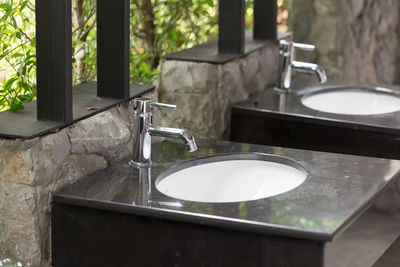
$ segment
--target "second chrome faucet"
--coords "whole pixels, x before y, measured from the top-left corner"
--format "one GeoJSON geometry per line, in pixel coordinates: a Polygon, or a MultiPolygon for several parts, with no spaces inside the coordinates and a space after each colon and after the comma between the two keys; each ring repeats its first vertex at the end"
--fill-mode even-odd
{"type": "Polygon", "coordinates": [[[154,126],[152,123],[153,107],[163,108],[176,110],[176,106],[168,104],[158,103],[146,98],[137,98],[133,100],[134,117],[133,122],[133,157],[129,164],[138,167],[148,167],[151,163],[151,136],[159,136],[179,139],[185,143],[189,152],[197,151],[197,146],[194,137],[187,131],[183,129],[173,128],[154,126]]]}
{"type": "Polygon", "coordinates": [[[294,58],[294,49],[296,48],[308,51],[315,51],[315,46],[313,45],[297,43],[291,41],[285,40],[280,40],[279,53],[278,79],[277,84],[275,89],[279,92],[285,93],[290,92],[291,88],[292,71],[306,72],[316,74],[318,78],[321,83],[326,83],[327,79],[325,71],[319,66],[316,64],[304,62],[297,61],[293,60],[294,58]]]}

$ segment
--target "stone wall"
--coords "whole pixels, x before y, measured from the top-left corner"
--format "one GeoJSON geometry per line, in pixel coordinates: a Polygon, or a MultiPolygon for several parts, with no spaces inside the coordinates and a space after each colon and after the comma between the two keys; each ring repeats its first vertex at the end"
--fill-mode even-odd
{"type": "Polygon", "coordinates": [[[290,19],[295,41],[315,44],[317,48],[315,61],[327,70],[328,76],[342,78],[346,80],[374,83],[378,82],[391,84],[400,81],[396,74],[399,70],[398,65],[398,48],[400,37],[398,30],[399,20],[400,1],[394,0],[291,0],[291,15],[290,19]]]}
{"type": "MultiPolygon", "coordinates": [[[[0,140],[0,258],[10,258],[32,263],[48,263],[50,252],[50,209],[51,193],[94,172],[105,168],[111,163],[132,154],[132,104],[127,103],[81,121],[54,133],[30,140],[0,140]]],[[[155,113],[155,124],[165,126],[186,128],[199,138],[220,138],[227,137],[229,119],[229,108],[232,103],[245,99],[251,94],[261,91],[268,85],[274,84],[276,79],[277,46],[271,43],[265,47],[229,63],[219,65],[181,61],[166,61],[162,63],[162,72],[157,88],[162,102],[178,105],[179,111],[161,111],[155,113]]],[[[157,92],[144,96],[157,100],[157,92]]]]}
{"type": "MultiPolygon", "coordinates": [[[[30,140],[0,140],[0,258],[11,258],[32,263],[45,263],[49,260],[50,240],[50,210],[51,192],[56,190],[98,170],[105,168],[112,162],[127,156],[132,153],[132,103],[127,103],[98,114],[54,133],[30,140]]],[[[157,100],[157,93],[149,93],[144,96],[157,100]]]]}
{"type": "Polygon", "coordinates": [[[251,94],[259,92],[268,86],[276,83],[277,72],[278,48],[276,44],[270,43],[265,47],[233,61],[223,64],[216,64],[169,60],[163,62],[161,68],[161,75],[158,86],[160,102],[178,104],[178,111],[166,111],[160,110],[163,126],[187,128],[195,137],[203,138],[220,139],[227,139],[230,117],[229,109],[232,104],[245,99],[251,94]]]}

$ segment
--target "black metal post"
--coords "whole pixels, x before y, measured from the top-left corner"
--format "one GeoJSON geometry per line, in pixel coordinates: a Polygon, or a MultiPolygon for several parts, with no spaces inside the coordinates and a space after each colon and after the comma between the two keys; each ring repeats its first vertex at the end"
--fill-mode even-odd
{"type": "Polygon", "coordinates": [[[254,39],[261,39],[277,41],[277,0],[254,0],[254,39]]]}
{"type": "Polygon", "coordinates": [[[244,32],[244,26],[245,4],[245,0],[219,0],[219,24],[218,47],[218,53],[231,53],[244,54],[244,41],[245,37],[244,32]]]}
{"type": "Polygon", "coordinates": [[[72,122],[72,41],[71,0],[36,0],[36,27],[37,79],[37,120],[46,120],[68,122],[72,122]]]}
{"type": "Polygon", "coordinates": [[[97,94],[100,97],[107,97],[121,99],[129,99],[129,40],[129,0],[97,0],[97,81],[98,79],[97,94]]]}

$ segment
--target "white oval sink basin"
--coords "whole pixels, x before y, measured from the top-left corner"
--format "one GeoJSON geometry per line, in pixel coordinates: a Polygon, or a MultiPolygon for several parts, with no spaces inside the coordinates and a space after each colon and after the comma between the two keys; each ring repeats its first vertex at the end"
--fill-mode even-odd
{"type": "Polygon", "coordinates": [[[176,165],[160,176],[156,183],[156,188],[165,195],[178,199],[190,201],[216,203],[237,202],[255,200],[273,196],[284,193],[295,188],[304,182],[306,178],[306,171],[300,164],[288,159],[267,154],[253,153],[245,153],[241,154],[234,154],[214,156],[190,161],[176,165]]]}
{"type": "Polygon", "coordinates": [[[393,112],[400,110],[400,98],[395,95],[380,91],[377,89],[351,88],[346,88],[338,90],[333,90],[307,95],[302,98],[302,104],[309,108],[324,112],[337,114],[358,115],[372,115],[383,114],[393,112]]]}

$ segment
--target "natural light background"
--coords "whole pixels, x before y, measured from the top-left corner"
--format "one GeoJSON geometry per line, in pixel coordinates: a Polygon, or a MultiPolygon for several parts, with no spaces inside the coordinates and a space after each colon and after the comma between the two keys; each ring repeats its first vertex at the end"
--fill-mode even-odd
{"type": "MultiPolygon", "coordinates": [[[[130,5],[131,23],[131,37],[130,80],[139,83],[152,83],[159,73],[157,68],[161,60],[162,55],[191,47],[216,37],[218,29],[217,22],[217,0],[133,0],[130,5]]],[[[35,99],[36,93],[35,18],[35,0],[0,0],[0,110],[20,111],[24,104],[35,99]]],[[[73,84],[96,80],[96,0],[72,0],[72,7],[73,84]]],[[[278,0],[278,31],[287,31],[287,0],[278,0]]],[[[253,17],[252,0],[246,0],[246,29],[252,29],[253,17]]]]}

